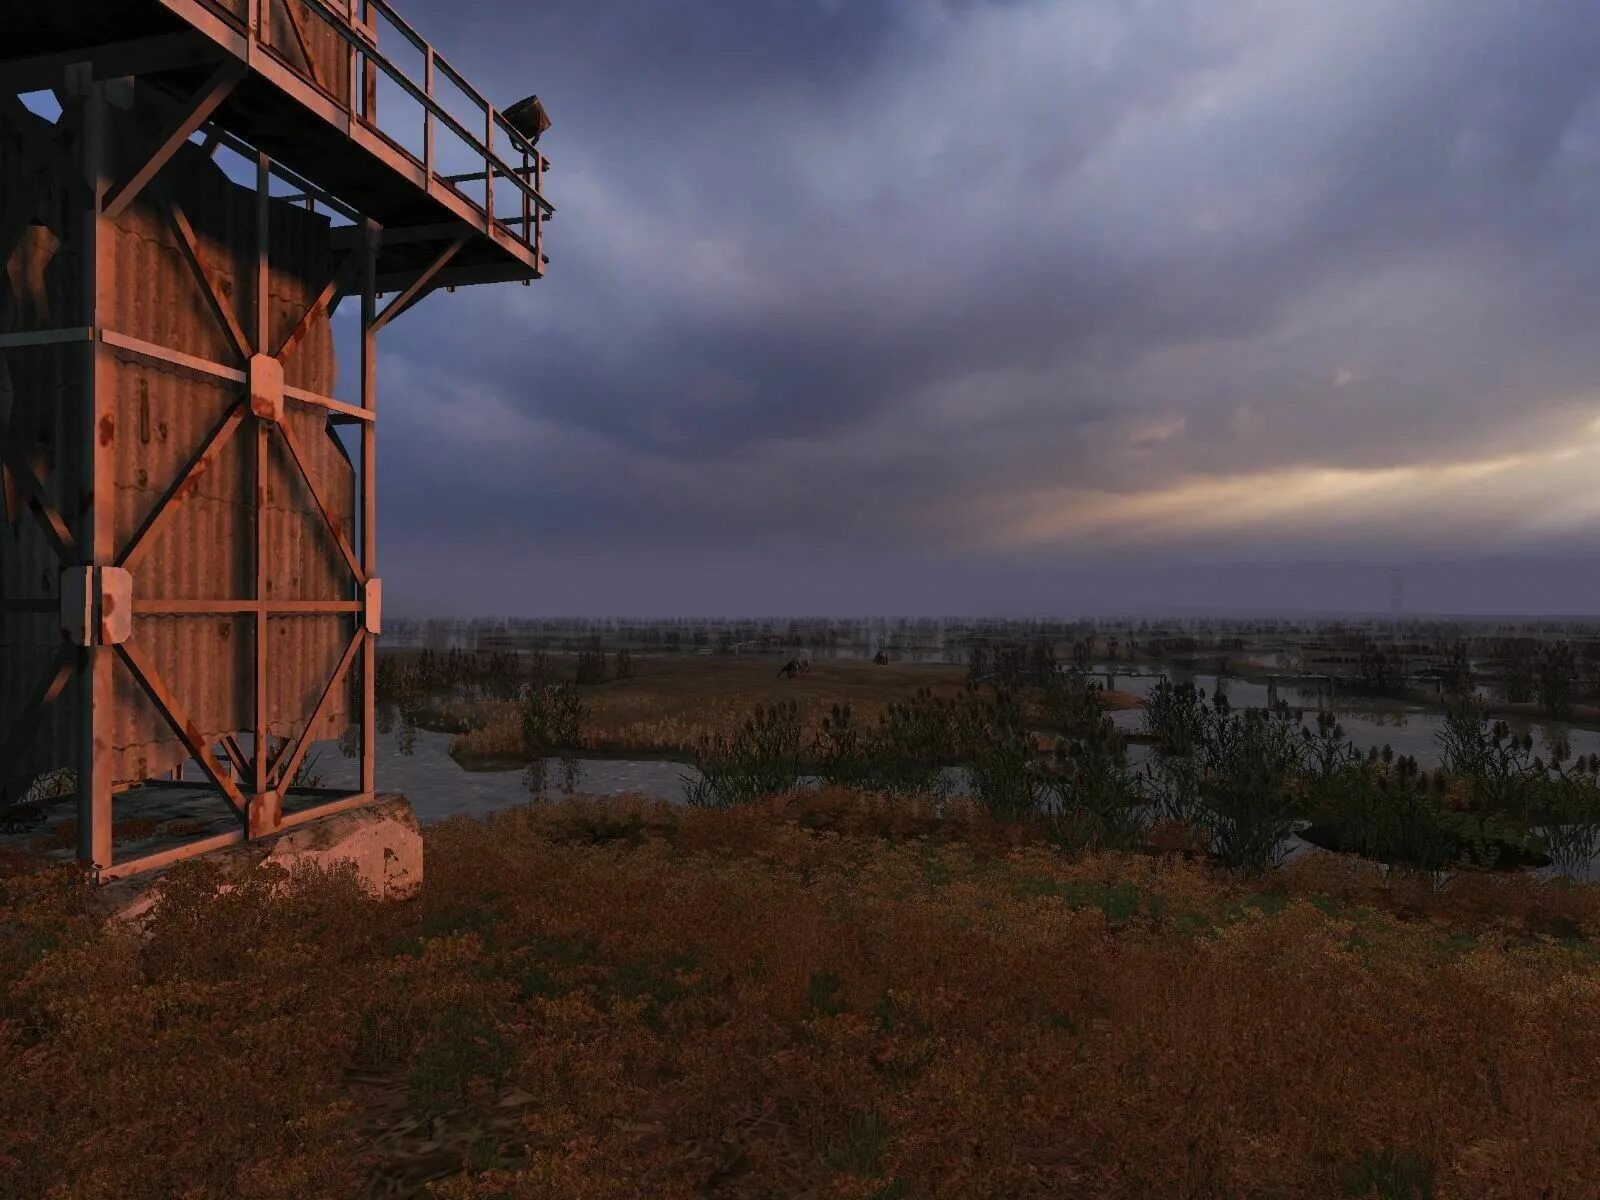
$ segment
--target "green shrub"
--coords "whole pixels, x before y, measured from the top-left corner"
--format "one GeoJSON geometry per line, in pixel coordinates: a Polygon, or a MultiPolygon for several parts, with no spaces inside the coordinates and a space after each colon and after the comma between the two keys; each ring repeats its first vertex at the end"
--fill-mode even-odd
{"type": "Polygon", "coordinates": [[[1147,822],[1141,778],[1128,767],[1125,742],[1108,717],[1102,717],[1093,731],[1082,737],[1059,739],[1045,776],[1048,799],[1045,814],[1046,826],[1052,840],[1070,849],[1132,849],[1139,841],[1147,822]]]}
{"type": "Polygon", "coordinates": [[[967,769],[972,797],[993,817],[1012,818],[1041,813],[1047,789],[1045,775],[1035,760],[1034,745],[1015,695],[1006,689],[997,689],[992,699],[985,699],[970,684],[955,708],[956,744],[967,769]]]}
{"type": "Polygon", "coordinates": [[[693,761],[697,774],[682,776],[687,803],[699,807],[727,808],[769,796],[791,792],[798,786],[801,772],[802,727],[797,705],[791,700],[768,706],[759,706],[740,731],[728,739],[702,736],[693,761]]]}

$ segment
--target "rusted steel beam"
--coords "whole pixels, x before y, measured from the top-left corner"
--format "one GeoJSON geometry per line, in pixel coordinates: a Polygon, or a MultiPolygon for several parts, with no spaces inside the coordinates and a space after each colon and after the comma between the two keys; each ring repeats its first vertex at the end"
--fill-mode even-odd
{"type": "MultiPolygon", "coordinates": [[[[282,162],[278,161],[272,165],[275,173],[286,182],[302,190],[302,195],[283,197],[290,202],[299,202],[309,198],[313,199],[352,221],[358,221],[360,216],[354,209],[325,190],[320,188],[282,162]]],[[[216,139],[217,143],[228,148],[246,159],[254,159],[258,149],[234,133],[213,123],[207,130],[207,137],[216,139]]]]}
{"type": "MultiPolygon", "coordinates": [[[[76,650],[67,646],[62,646],[35,690],[18,714],[7,737],[0,744],[0,765],[15,762],[34,735],[34,731],[50,707],[65,689],[75,668],[76,650]]],[[[6,780],[0,775],[0,789],[6,780]]]]}
{"type": "Polygon", "coordinates": [[[243,842],[245,838],[245,830],[239,829],[210,836],[183,845],[114,864],[98,871],[98,879],[107,882],[158,869],[195,856],[243,842]]]}
{"type": "Polygon", "coordinates": [[[176,233],[180,246],[202,286],[202,291],[211,310],[226,334],[237,356],[242,360],[249,359],[251,344],[227,300],[223,296],[216,277],[209,266],[182,205],[170,190],[161,186],[158,180],[156,185],[162,192],[163,205],[170,224],[176,233]]]}
{"type": "MultiPolygon", "coordinates": [[[[435,147],[433,118],[431,108],[424,107],[424,173],[430,187],[435,174],[435,147]]],[[[435,50],[429,45],[424,47],[424,79],[423,88],[427,97],[432,98],[435,90],[435,50]]]]}
{"type": "Polygon", "coordinates": [[[359,421],[372,420],[372,415],[362,408],[305,390],[286,386],[284,390],[285,397],[313,406],[323,408],[331,412],[359,421]]]}
{"type": "Polygon", "coordinates": [[[127,878],[166,867],[178,862],[243,842],[246,836],[242,829],[212,835],[174,847],[117,863],[96,873],[101,883],[127,878]]]}
{"type": "MultiPolygon", "coordinates": [[[[255,253],[255,327],[252,347],[258,354],[266,353],[270,332],[270,160],[264,152],[257,152],[255,253]]],[[[254,740],[253,785],[258,800],[267,789],[268,741],[268,615],[259,608],[254,621],[253,690],[254,740]]],[[[268,576],[266,506],[268,497],[270,420],[259,417],[256,421],[253,482],[255,487],[254,520],[253,593],[259,604],[267,599],[268,576]]]]}
{"type": "MultiPolygon", "coordinates": [[[[555,211],[551,208],[543,211],[531,214],[533,222],[533,234],[532,243],[536,267],[542,274],[542,267],[547,261],[543,253],[543,224],[555,211]]],[[[534,182],[535,193],[542,195],[543,175],[548,166],[548,160],[540,153],[536,152],[534,158],[535,171],[534,182]]]]}
{"type": "MultiPolygon", "coordinates": [[[[76,121],[80,131],[78,143],[84,187],[77,208],[80,315],[77,323],[98,329],[103,299],[115,284],[115,231],[101,211],[114,161],[110,107],[115,98],[113,85],[95,81],[92,64],[79,62],[66,69],[63,80],[63,122],[76,121]]],[[[82,371],[78,413],[81,500],[78,506],[78,564],[94,575],[113,563],[115,549],[116,461],[107,444],[115,435],[117,399],[112,363],[98,341],[84,343],[78,353],[82,371]]],[[[112,864],[113,791],[118,780],[111,725],[117,699],[114,686],[115,650],[97,638],[90,638],[79,674],[81,720],[78,747],[77,858],[100,869],[112,864]]]]}
{"type": "MultiPolygon", "coordinates": [[[[360,362],[361,405],[373,418],[361,426],[361,547],[364,578],[377,579],[376,544],[376,481],[377,459],[376,434],[376,335],[372,327],[376,314],[377,255],[381,246],[382,231],[376,222],[367,219],[363,225],[360,362]]],[[[376,761],[376,675],[377,635],[369,631],[362,633],[361,759],[360,778],[363,793],[375,793],[376,761]]]]}
{"type": "Polygon", "coordinates": [[[142,599],[136,597],[133,603],[134,614],[142,616],[227,615],[252,615],[262,612],[275,616],[352,614],[362,611],[362,602],[358,600],[278,600],[260,601],[253,599],[142,599]]]}
{"type": "Polygon", "coordinates": [[[208,39],[194,32],[166,34],[79,48],[74,50],[0,62],[0,89],[8,93],[22,93],[49,89],[60,85],[66,68],[74,63],[87,62],[93,65],[94,78],[103,79],[145,75],[203,64],[218,59],[218,50],[208,39]]]}
{"type": "Polygon", "coordinates": [[[485,131],[484,144],[486,149],[485,162],[485,174],[484,211],[489,224],[492,229],[495,222],[495,203],[494,190],[496,157],[494,151],[495,110],[492,104],[485,104],[485,131]]]}
{"type": "Polygon", "coordinates": [[[65,565],[76,561],[79,554],[79,546],[59,509],[44,488],[32,466],[22,454],[18,453],[4,433],[0,431],[0,462],[23,492],[33,513],[37,518],[57,557],[65,565]]]}
{"type": "Polygon", "coordinates": [[[132,570],[153,542],[153,535],[170,515],[198,489],[200,479],[238,430],[247,408],[243,397],[235,401],[196,452],[179,476],[166,491],[125,547],[115,565],[132,570]]]}
{"type": "Polygon", "coordinates": [[[253,781],[256,794],[266,791],[266,747],[269,711],[268,706],[268,614],[264,607],[267,597],[268,577],[266,508],[268,485],[270,424],[258,418],[255,423],[255,448],[253,480],[256,492],[254,511],[253,591],[258,604],[253,625],[253,658],[252,681],[255,746],[253,781]]]}
{"type": "MultiPolygon", "coordinates": [[[[403,226],[384,229],[383,240],[385,246],[423,242],[444,242],[454,240],[470,227],[461,222],[453,220],[444,222],[413,226],[403,226]]],[[[363,232],[360,225],[330,230],[330,240],[335,247],[359,250],[362,244],[363,232]]]]}
{"type": "Polygon", "coordinates": [[[226,775],[204,736],[183,710],[160,675],[133,642],[118,644],[115,649],[134,677],[194,759],[199,763],[213,784],[220,789],[238,816],[243,820],[249,807],[244,796],[234,781],[226,775]]]}
{"type": "Polygon", "coordinates": [[[235,61],[230,60],[222,63],[207,81],[191,99],[142,164],[130,177],[107,193],[103,211],[107,218],[115,219],[166,164],[182,145],[207,121],[218,106],[229,96],[245,74],[245,68],[235,61]]]}
{"type": "Polygon", "coordinates": [[[107,329],[100,329],[98,336],[99,341],[114,348],[232,382],[241,384],[245,383],[247,377],[244,370],[220,364],[107,329]]]}
{"type": "Polygon", "coordinates": [[[359,266],[359,257],[354,253],[348,253],[338,265],[328,283],[319,295],[313,299],[301,319],[273,354],[281,362],[285,362],[294,349],[309,331],[317,316],[326,311],[359,266]]]}
{"type": "Polygon", "coordinates": [[[0,350],[75,343],[92,340],[94,331],[86,326],[44,330],[28,331],[0,334],[0,350]]]}
{"type": "Polygon", "coordinates": [[[364,583],[368,577],[308,467],[306,458],[302,452],[297,436],[287,421],[276,426],[282,437],[323,518],[356,581],[364,583]]]}
{"type": "Polygon", "coordinates": [[[284,738],[279,740],[279,744],[270,756],[268,770],[269,778],[277,780],[280,776],[280,769],[286,758],[293,748],[293,743],[290,739],[284,738]]]}
{"type": "MultiPolygon", "coordinates": [[[[464,267],[452,267],[441,270],[432,282],[435,287],[456,287],[483,284],[516,282],[529,277],[530,269],[534,278],[542,277],[542,269],[517,263],[508,262],[464,267]]],[[[412,272],[402,273],[396,272],[378,276],[377,289],[385,293],[396,292],[406,287],[415,276],[412,272]]]]}
{"type": "Polygon", "coordinates": [[[333,673],[325,686],[301,735],[296,741],[296,748],[273,778],[273,786],[281,791],[288,788],[314,738],[315,730],[323,717],[332,699],[342,687],[349,670],[364,639],[364,633],[358,632],[347,645],[333,673]]]}
{"type": "Polygon", "coordinates": [[[402,316],[417,304],[438,290],[438,285],[429,285],[413,292],[408,296],[391,303],[384,311],[382,315],[385,320],[385,325],[396,318],[402,316]]]}
{"type": "Polygon", "coordinates": [[[220,742],[231,766],[235,778],[242,779],[248,777],[249,767],[249,759],[244,753],[236,738],[231,733],[222,735],[220,742]]]}
{"type": "Polygon", "coordinates": [[[452,242],[380,313],[376,316],[370,326],[372,333],[380,332],[388,323],[418,300],[430,283],[471,238],[471,233],[459,236],[452,242]]]}
{"type": "Polygon", "coordinates": [[[374,793],[370,789],[347,796],[343,799],[330,802],[297,812],[283,815],[279,824],[279,829],[285,829],[340,812],[363,806],[373,801],[374,793]]]}

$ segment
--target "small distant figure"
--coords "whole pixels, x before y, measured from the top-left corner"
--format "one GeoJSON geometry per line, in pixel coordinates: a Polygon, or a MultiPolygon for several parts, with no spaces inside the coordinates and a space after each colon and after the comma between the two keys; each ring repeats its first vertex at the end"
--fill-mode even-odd
{"type": "Polygon", "coordinates": [[[889,661],[889,657],[886,650],[879,650],[873,660],[875,665],[888,665],[889,661]]]}
{"type": "Polygon", "coordinates": [[[793,679],[798,675],[808,673],[811,665],[809,655],[802,653],[792,658],[779,670],[778,674],[793,679]]]}

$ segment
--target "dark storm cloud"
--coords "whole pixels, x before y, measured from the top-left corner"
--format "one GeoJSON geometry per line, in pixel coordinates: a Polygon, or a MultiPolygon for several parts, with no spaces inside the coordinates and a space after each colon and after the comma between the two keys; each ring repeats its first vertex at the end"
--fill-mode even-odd
{"type": "MultiPolygon", "coordinates": [[[[826,546],[844,565],[893,545],[954,565],[1017,495],[1063,487],[1136,498],[1181,484],[1275,472],[1437,467],[1547,450],[1588,430],[1600,361],[1600,17],[1578,0],[1309,3],[636,3],[575,0],[537,5],[413,6],[415,24],[502,103],[536,89],[552,111],[550,277],[533,288],[475,289],[429,300],[398,325],[386,353],[385,549],[415,579],[442,541],[489,556],[562,557],[583,546],[667,548],[687,559],[735,563],[772,544],[826,546]]],[[[1353,533],[1293,525],[1302,555],[1349,535],[1381,549],[1408,545],[1402,519],[1353,533]]],[[[509,593],[474,603],[512,607],[509,593]]]]}

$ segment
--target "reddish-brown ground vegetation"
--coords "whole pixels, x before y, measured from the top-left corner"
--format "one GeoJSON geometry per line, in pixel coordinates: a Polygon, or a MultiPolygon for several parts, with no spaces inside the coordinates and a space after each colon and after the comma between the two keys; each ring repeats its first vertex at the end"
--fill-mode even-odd
{"type": "Polygon", "coordinates": [[[286,1198],[418,1194],[425,1179],[445,1198],[822,1197],[1325,1197],[1365,1195],[1560,1199],[1599,1196],[1600,888],[1462,873],[1445,887],[1327,858],[1248,882],[1176,856],[1062,854],[1017,825],[834,793],[725,812],[685,811],[627,801],[540,806],[430,828],[424,895],[388,908],[365,898],[349,875],[272,876],[221,896],[203,864],[181,867],[144,933],[104,927],[86,887],[64,868],[40,874],[11,863],[0,886],[0,1196],[36,1198],[286,1198]]]}

